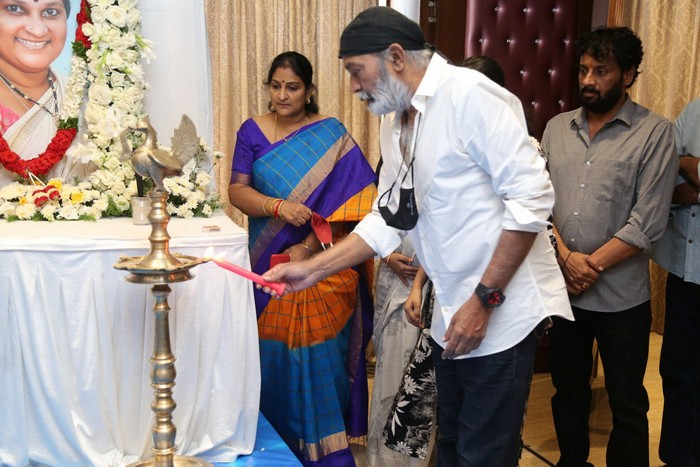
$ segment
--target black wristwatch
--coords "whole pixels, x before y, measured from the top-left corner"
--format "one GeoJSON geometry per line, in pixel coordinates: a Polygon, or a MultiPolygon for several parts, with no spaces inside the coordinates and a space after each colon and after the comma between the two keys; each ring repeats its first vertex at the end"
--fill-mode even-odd
{"type": "Polygon", "coordinates": [[[481,301],[485,308],[494,308],[500,306],[505,300],[505,296],[500,288],[491,288],[487,287],[480,282],[475,289],[475,293],[481,301]]]}

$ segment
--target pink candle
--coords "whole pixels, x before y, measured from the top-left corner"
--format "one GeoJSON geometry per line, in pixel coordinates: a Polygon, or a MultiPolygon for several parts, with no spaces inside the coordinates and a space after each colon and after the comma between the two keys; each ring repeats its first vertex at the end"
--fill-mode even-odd
{"type": "Polygon", "coordinates": [[[276,293],[277,296],[282,296],[285,290],[286,284],[269,282],[263,279],[260,275],[224,260],[217,258],[211,258],[218,266],[235,273],[256,283],[264,287],[267,287],[276,293]]]}

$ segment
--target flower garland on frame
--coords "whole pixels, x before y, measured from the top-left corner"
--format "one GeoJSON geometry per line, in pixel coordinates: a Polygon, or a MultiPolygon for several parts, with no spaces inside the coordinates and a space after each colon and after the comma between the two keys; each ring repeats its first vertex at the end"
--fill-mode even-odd
{"type": "Polygon", "coordinates": [[[82,26],[89,23],[90,18],[87,0],[82,0],[79,12],[77,16],[77,25],[75,40],[72,44],[73,54],[71,60],[72,72],[67,88],[67,92],[62,102],[56,134],[48,145],[46,150],[35,158],[24,160],[10,148],[4,137],[0,134],[0,163],[5,169],[14,173],[25,179],[30,178],[30,173],[34,175],[46,175],[65,155],[67,150],[73,142],[78,130],[78,119],[86,82],[86,52],[92,46],[89,40],[82,32],[82,26]]]}
{"type": "MultiPolygon", "coordinates": [[[[74,163],[92,163],[97,168],[84,181],[51,179],[43,189],[16,182],[0,188],[0,218],[10,221],[23,220],[96,220],[102,217],[129,216],[131,207],[130,199],[137,192],[134,173],[130,164],[121,162],[122,149],[119,136],[125,127],[134,127],[143,114],[143,98],[146,87],[141,59],[149,60],[152,56],[152,44],[141,36],[141,18],[137,0],[82,0],[72,63],[71,83],[67,86],[67,96],[62,103],[62,115],[76,115],[75,120],[69,120],[77,129],[80,109],[84,103],[81,134],[65,154],[74,163]],[[88,99],[83,103],[86,88],[88,99]]],[[[167,207],[170,214],[179,217],[209,217],[221,208],[218,195],[210,190],[211,177],[202,167],[202,162],[210,160],[215,164],[223,156],[201,142],[199,155],[183,169],[184,174],[168,183],[167,189],[172,195],[167,207]]]]}

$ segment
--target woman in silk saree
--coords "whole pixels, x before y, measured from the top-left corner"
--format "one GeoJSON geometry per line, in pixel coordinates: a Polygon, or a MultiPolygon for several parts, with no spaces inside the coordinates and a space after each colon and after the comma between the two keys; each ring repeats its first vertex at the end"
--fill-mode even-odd
{"type": "MultiPolygon", "coordinates": [[[[311,212],[325,218],[333,228],[333,243],[341,241],[352,225],[369,212],[376,193],[374,173],[359,148],[339,120],[319,115],[311,93],[308,61],[296,52],[286,52],[274,60],[267,83],[270,88],[271,104],[277,111],[247,120],[238,131],[229,196],[232,203],[248,215],[251,262],[254,271],[261,274],[269,268],[272,254],[288,253],[293,261],[304,260],[323,247],[311,227],[311,212]],[[290,112],[299,106],[302,112],[290,112]]],[[[370,295],[371,267],[361,265],[334,275],[310,288],[275,298],[255,289],[262,371],[261,411],[303,463],[309,466],[334,466],[355,465],[347,439],[365,437],[367,428],[367,385],[364,350],[371,334],[372,304],[370,295]]]]}

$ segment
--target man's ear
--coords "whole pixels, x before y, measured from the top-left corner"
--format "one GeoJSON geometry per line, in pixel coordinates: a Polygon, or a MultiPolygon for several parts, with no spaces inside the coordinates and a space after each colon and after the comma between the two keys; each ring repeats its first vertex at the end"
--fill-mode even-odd
{"type": "Polygon", "coordinates": [[[633,67],[628,70],[623,72],[623,82],[627,88],[628,87],[631,85],[629,84],[633,82],[635,76],[636,70],[637,69],[633,67]]]}
{"type": "Polygon", "coordinates": [[[397,43],[392,43],[388,48],[391,59],[392,66],[393,66],[395,71],[400,72],[405,68],[406,62],[406,56],[405,51],[401,45],[397,43]]]}

